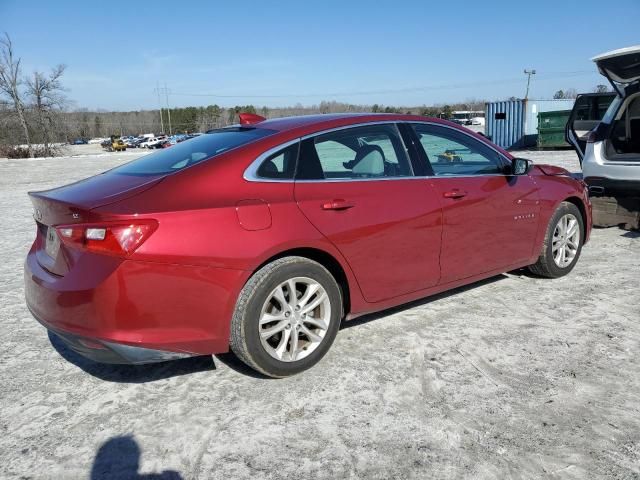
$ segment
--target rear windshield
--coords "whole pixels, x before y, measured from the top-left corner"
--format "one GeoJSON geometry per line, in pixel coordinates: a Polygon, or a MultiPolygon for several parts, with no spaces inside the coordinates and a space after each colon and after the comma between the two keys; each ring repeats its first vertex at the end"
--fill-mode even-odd
{"type": "Polygon", "coordinates": [[[275,133],[275,131],[261,128],[231,127],[218,130],[213,130],[197,137],[178,143],[170,147],[145,156],[111,170],[113,174],[149,176],[166,174],[175,172],[209,159],[230,150],[275,133]]]}

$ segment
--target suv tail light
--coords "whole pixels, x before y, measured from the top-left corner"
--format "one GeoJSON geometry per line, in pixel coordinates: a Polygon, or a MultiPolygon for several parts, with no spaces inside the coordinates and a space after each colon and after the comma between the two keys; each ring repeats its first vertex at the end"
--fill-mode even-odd
{"type": "Polygon", "coordinates": [[[607,124],[599,123],[596,127],[591,130],[586,136],[587,143],[594,143],[598,142],[603,141],[607,138],[609,134],[608,132],[608,128],[607,124]]]}
{"type": "Polygon", "coordinates": [[[159,224],[154,220],[137,220],[133,222],[106,224],[79,224],[60,226],[55,228],[64,245],[96,253],[122,257],[129,256],[146,241],[157,228],[159,224]]]}

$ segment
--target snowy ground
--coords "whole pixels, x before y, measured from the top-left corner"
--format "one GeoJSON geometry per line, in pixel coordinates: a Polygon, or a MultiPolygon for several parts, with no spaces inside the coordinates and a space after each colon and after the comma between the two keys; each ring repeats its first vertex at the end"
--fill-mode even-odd
{"type": "MultiPolygon", "coordinates": [[[[325,360],[309,372],[285,380],[268,380],[255,375],[230,355],[141,367],[103,366],[86,361],[49,339],[44,329],[29,315],[23,300],[22,263],[35,231],[26,191],[65,184],[135,158],[135,152],[103,155],[92,146],[73,147],[76,157],[34,160],[0,160],[0,334],[0,478],[132,478],[136,472],[164,474],[161,478],[268,479],[311,478],[445,478],[616,479],[640,477],[640,289],[640,234],[612,228],[595,230],[575,270],[565,278],[545,281],[517,271],[345,325],[325,360]]],[[[517,155],[579,170],[573,151],[554,152],[521,152],[517,155]]]]}

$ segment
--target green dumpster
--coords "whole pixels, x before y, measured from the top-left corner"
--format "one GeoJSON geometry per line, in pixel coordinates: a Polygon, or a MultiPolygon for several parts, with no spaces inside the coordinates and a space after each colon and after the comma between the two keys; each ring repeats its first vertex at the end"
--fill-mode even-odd
{"type": "Polygon", "coordinates": [[[571,110],[563,110],[559,111],[540,112],[538,115],[538,135],[537,146],[540,148],[550,148],[567,147],[571,146],[565,140],[565,127],[571,114],[571,110]]]}

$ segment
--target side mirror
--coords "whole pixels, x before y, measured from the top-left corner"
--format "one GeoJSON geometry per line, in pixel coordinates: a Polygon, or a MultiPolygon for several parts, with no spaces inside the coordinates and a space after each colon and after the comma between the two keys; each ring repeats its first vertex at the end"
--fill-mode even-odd
{"type": "Polygon", "coordinates": [[[526,175],[530,170],[533,164],[534,163],[530,160],[522,158],[514,158],[512,161],[512,175],[526,175]]]}

